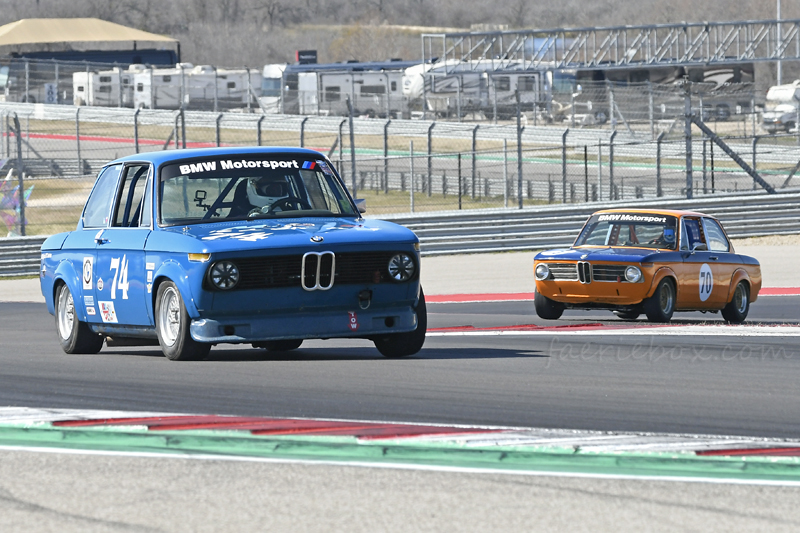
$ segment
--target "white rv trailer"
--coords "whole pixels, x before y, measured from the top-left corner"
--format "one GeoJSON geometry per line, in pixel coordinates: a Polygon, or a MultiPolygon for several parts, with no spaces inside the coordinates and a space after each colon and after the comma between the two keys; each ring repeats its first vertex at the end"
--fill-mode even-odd
{"type": "Polygon", "coordinates": [[[514,71],[516,64],[507,65],[506,70],[495,72],[496,62],[488,61],[457,62],[449,61],[441,64],[419,64],[406,69],[402,81],[404,95],[412,105],[441,117],[456,116],[479,112],[491,118],[496,114],[502,118],[510,117],[516,112],[516,92],[519,88],[522,111],[530,111],[539,103],[546,103],[547,82],[549,73],[514,71]]]}
{"type": "Polygon", "coordinates": [[[115,67],[108,71],[90,72],[80,71],[73,73],[73,105],[101,106],[110,107],[133,107],[133,80],[136,73],[146,70],[146,66],[139,64],[132,64],[126,69],[115,67]]]}
{"type": "Polygon", "coordinates": [[[135,108],[176,109],[183,104],[194,109],[208,109],[221,108],[240,107],[256,100],[261,91],[261,73],[256,69],[226,69],[209,66],[194,66],[188,63],[183,63],[174,68],[156,69],[146,69],[134,75],[134,104],[135,108]]]}
{"type": "Polygon", "coordinates": [[[402,93],[402,78],[405,66],[411,62],[388,61],[384,62],[295,65],[278,64],[265,66],[263,72],[261,105],[266,112],[280,112],[290,114],[344,116],[348,114],[347,97],[351,100],[355,114],[376,117],[396,117],[407,116],[407,105],[402,93]]]}
{"type": "Polygon", "coordinates": [[[790,84],[776,85],[769,89],[766,96],[765,110],[762,116],[762,126],[771,134],[776,133],[779,129],[788,132],[796,128],[800,117],[800,80],[795,80],[790,84]]]}

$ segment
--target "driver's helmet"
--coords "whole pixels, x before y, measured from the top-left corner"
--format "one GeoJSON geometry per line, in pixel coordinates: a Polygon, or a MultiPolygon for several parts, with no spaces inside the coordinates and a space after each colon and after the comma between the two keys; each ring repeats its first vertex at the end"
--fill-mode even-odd
{"type": "Polygon", "coordinates": [[[260,208],[274,204],[276,201],[289,196],[289,190],[288,183],[283,179],[266,176],[268,177],[254,177],[248,178],[247,189],[247,194],[249,202],[254,206],[260,208]]]}

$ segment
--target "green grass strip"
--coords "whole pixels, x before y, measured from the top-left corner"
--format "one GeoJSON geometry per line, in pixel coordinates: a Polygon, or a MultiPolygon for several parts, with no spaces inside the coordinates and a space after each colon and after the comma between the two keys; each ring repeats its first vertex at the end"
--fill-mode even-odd
{"type": "Polygon", "coordinates": [[[791,457],[700,457],[690,453],[583,453],[568,449],[505,447],[467,447],[452,443],[418,441],[412,444],[398,442],[358,442],[353,439],[330,439],[311,437],[262,437],[243,432],[239,435],[228,432],[165,432],[126,430],[114,431],[37,426],[33,427],[0,427],[0,446],[102,451],[162,453],[166,455],[199,454],[224,457],[245,457],[350,463],[354,462],[381,465],[414,465],[519,471],[585,474],[700,478],[755,481],[800,482],[800,459],[791,457]]]}

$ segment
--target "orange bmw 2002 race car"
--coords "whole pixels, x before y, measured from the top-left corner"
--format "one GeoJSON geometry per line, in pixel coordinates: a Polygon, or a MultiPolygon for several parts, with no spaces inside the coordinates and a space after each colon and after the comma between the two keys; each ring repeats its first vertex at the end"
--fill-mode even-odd
{"type": "Polygon", "coordinates": [[[720,312],[728,323],[741,323],[746,319],[751,302],[756,300],[762,282],[759,262],[751,257],[737,254],[720,223],[713,217],[697,212],[667,210],[602,210],[591,215],[571,248],[543,251],[535,256],[533,268],[536,282],[535,308],[539,318],[558,319],[565,309],[609,309],[622,319],[634,320],[644,313],[652,322],[669,322],[675,311],[720,312]]]}

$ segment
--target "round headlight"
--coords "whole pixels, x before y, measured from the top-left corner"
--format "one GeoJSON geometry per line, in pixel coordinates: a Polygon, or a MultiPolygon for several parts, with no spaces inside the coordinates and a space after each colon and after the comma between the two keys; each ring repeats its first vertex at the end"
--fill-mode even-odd
{"type": "Polygon", "coordinates": [[[634,283],[639,282],[642,278],[642,274],[641,270],[637,267],[633,266],[630,266],[625,269],[625,279],[629,282],[634,283]]]}
{"type": "Polygon", "coordinates": [[[209,278],[213,286],[221,290],[230,290],[236,286],[240,278],[240,274],[238,268],[233,262],[223,260],[215,263],[211,268],[209,278]]]}
{"type": "Polygon", "coordinates": [[[543,263],[539,263],[535,269],[535,275],[536,279],[540,280],[544,280],[548,278],[550,274],[549,267],[543,263]]]}
{"type": "Polygon", "coordinates": [[[410,280],[414,276],[416,268],[414,261],[410,255],[402,253],[393,256],[388,263],[388,271],[391,278],[397,282],[402,282],[410,280]]]}

